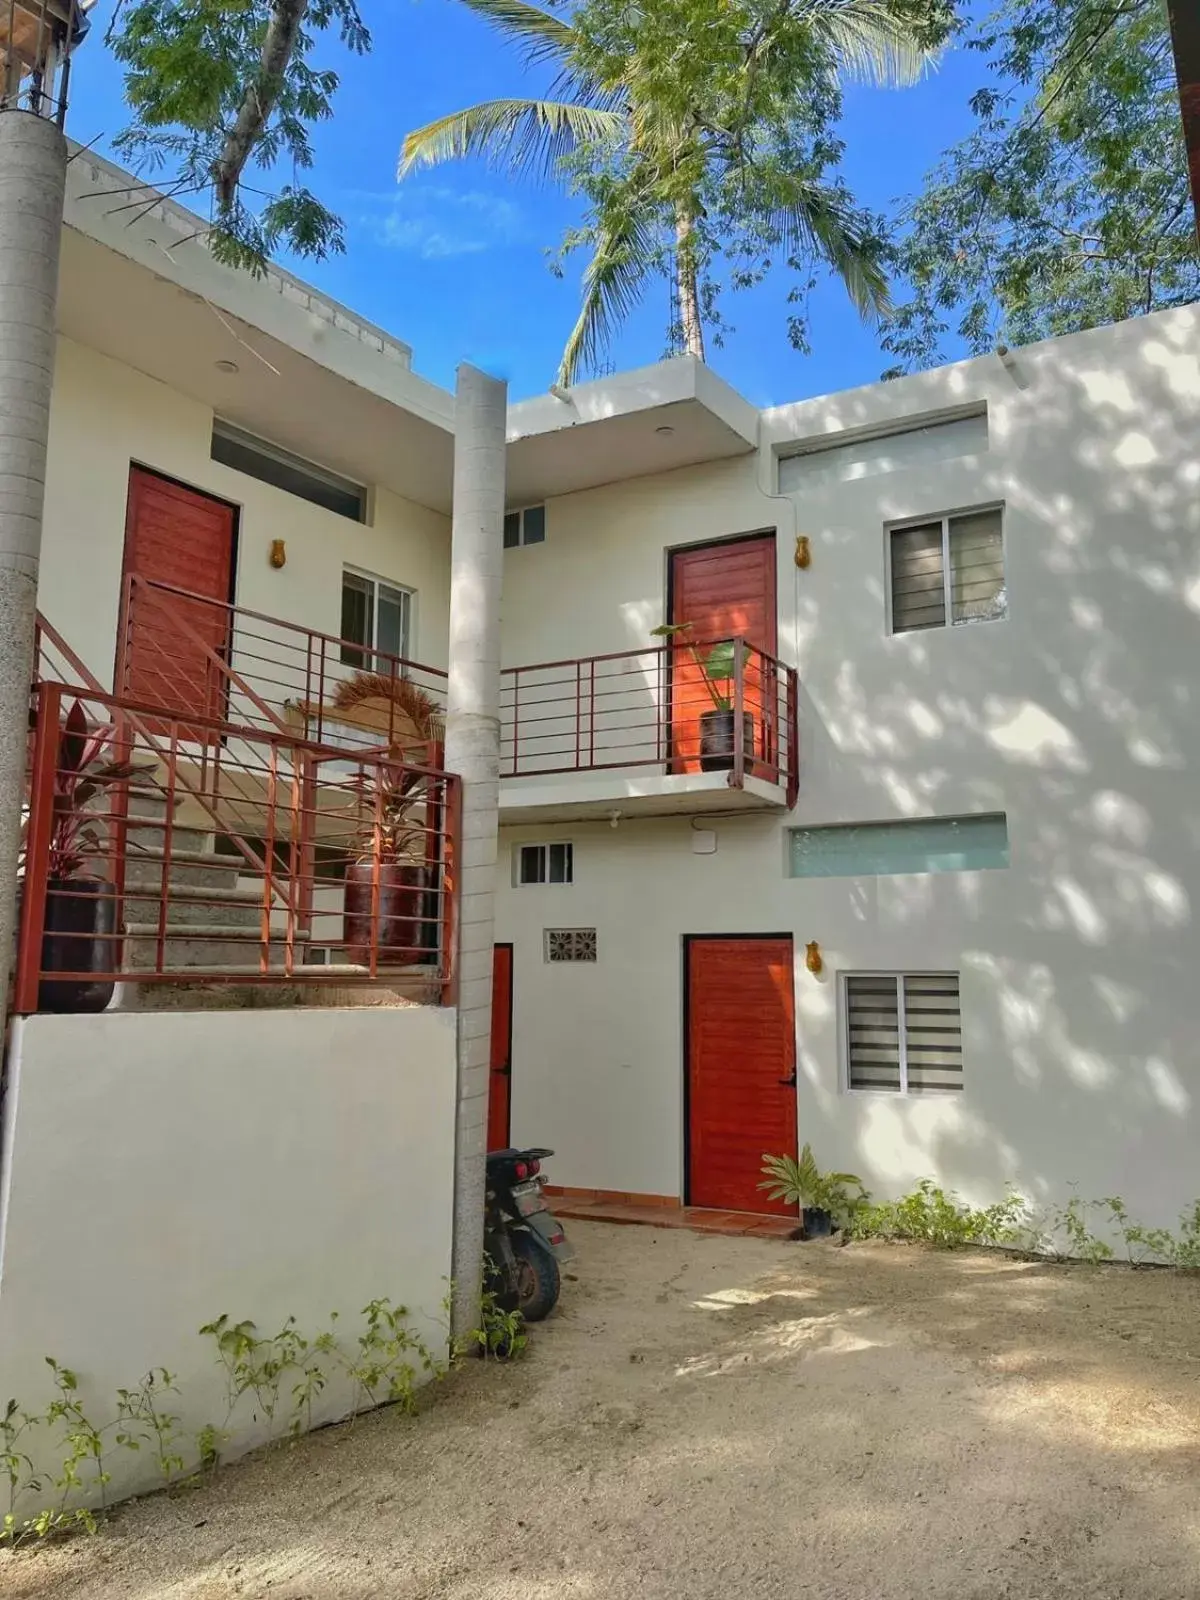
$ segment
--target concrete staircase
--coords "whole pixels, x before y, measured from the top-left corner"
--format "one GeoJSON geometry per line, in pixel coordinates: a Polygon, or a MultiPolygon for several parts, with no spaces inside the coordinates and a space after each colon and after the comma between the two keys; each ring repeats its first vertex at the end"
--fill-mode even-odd
{"type": "MultiPolygon", "coordinates": [[[[267,983],[225,981],[224,977],[252,979],[261,973],[263,900],[262,882],[247,881],[245,864],[237,857],[217,854],[211,829],[172,823],[169,867],[164,853],[167,798],[151,791],[131,792],[126,837],[123,982],[117,1003],[122,1010],[242,1008],[249,1009],[295,1006],[428,1003],[437,998],[438,984],[430,974],[395,973],[366,987],[359,983],[367,969],[351,963],[321,964],[322,982],[307,982],[298,973],[308,945],[308,934],[295,935],[293,978],[267,983]],[[161,936],[161,968],[179,974],[179,980],[138,981],[137,974],[158,969],[161,936]],[[165,873],[167,881],[165,924],[160,928],[165,873]],[[345,989],[328,980],[341,976],[348,980],[345,989]],[[210,974],[189,978],[189,972],[210,974]]],[[[273,935],[268,944],[268,968],[282,974],[286,964],[287,942],[282,935],[273,935]]]]}

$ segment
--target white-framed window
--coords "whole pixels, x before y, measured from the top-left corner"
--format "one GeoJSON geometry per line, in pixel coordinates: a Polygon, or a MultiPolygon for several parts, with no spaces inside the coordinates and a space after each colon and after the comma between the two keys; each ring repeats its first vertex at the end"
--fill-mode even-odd
{"type": "Polygon", "coordinates": [[[564,885],[573,883],[573,845],[567,842],[521,844],[513,848],[513,886],[545,885],[564,885]]]}
{"type": "Polygon", "coordinates": [[[866,972],[840,974],[840,997],[845,1088],[850,1091],[901,1094],[960,1092],[963,1087],[963,1076],[959,974],[938,972],[903,973],[866,972]]]}
{"type": "Polygon", "coordinates": [[[503,545],[505,549],[546,542],[546,514],[544,504],[538,504],[505,514],[503,529],[503,545]]]}
{"type": "Polygon", "coordinates": [[[891,629],[893,634],[1003,618],[1008,614],[1004,563],[1002,506],[991,506],[895,525],[888,528],[888,552],[891,629]]]}
{"type": "Polygon", "coordinates": [[[341,619],[341,660],[343,664],[365,671],[388,671],[384,656],[408,659],[410,655],[414,592],[356,568],[344,567],[342,579],[341,619]]]}

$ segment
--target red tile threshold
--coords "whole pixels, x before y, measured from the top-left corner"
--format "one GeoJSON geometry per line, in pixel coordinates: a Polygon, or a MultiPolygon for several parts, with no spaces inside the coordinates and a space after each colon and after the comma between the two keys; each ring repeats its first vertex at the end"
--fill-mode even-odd
{"type": "Polygon", "coordinates": [[[785,1238],[796,1228],[798,1219],[689,1207],[644,1206],[611,1201],[582,1201],[560,1197],[548,1197],[555,1214],[565,1220],[600,1221],[624,1225],[644,1225],[662,1228],[681,1228],[698,1233],[769,1238],[785,1238]]]}

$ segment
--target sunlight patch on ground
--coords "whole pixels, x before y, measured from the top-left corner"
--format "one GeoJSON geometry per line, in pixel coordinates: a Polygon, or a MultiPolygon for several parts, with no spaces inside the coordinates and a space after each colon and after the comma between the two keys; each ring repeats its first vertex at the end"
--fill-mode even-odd
{"type": "Polygon", "coordinates": [[[755,1329],[739,1340],[721,1349],[692,1356],[675,1369],[675,1377],[716,1377],[785,1361],[797,1357],[805,1359],[822,1355],[854,1354],[879,1347],[883,1341],[866,1337],[844,1326],[845,1320],[866,1314],[860,1311],[848,1311],[826,1316],[786,1320],[755,1329]]]}

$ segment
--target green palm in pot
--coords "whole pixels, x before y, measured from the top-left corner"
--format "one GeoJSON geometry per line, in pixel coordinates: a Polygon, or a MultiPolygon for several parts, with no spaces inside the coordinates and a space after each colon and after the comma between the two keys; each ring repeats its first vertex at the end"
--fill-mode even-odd
{"type": "MultiPolygon", "coordinates": [[[[690,635],[695,625],[691,622],[662,625],[652,630],[652,636],[674,640],[688,652],[701,677],[713,709],[700,715],[699,755],[701,769],[705,771],[730,770],[735,764],[735,744],[737,720],[732,686],[736,675],[736,642],[732,640],[719,641],[703,651],[690,635]]],[[[753,759],[755,734],[753,713],[743,710],[741,718],[743,749],[746,760],[753,759]]]]}

